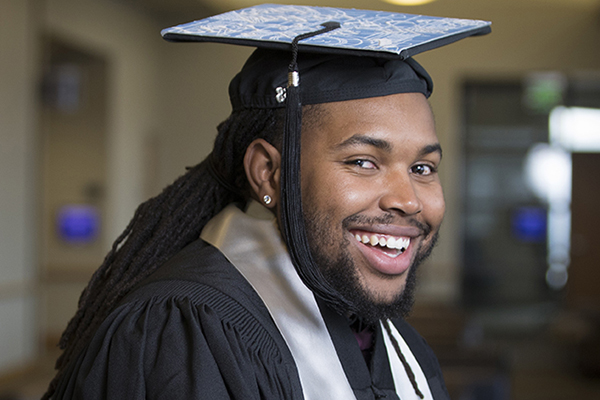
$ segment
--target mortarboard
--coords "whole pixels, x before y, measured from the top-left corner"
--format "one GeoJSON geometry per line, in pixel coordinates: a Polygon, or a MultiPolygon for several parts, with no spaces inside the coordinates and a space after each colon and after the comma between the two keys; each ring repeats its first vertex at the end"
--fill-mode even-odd
{"type": "Polygon", "coordinates": [[[184,42],[215,42],[257,47],[239,73],[231,82],[229,92],[233,110],[248,108],[286,108],[282,150],[281,197],[281,229],[294,265],[303,282],[318,296],[326,301],[339,312],[353,312],[353,306],[340,296],[323,278],[310,253],[303,220],[300,187],[300,134],[302,105],[383,96],[396,93],[419,92],[428,97],[433,89],[432,81],[426,71],[411,57],[421,52],[439,47],[467,37],[489,33],[491,23],[485,21],[435,17],[378,11],[301,6],[265,4],[226,13],[162,30],[162,35],[166,40],[184,42]]]}
{"type": "Polygon", "coordinates": [[[292,58],[296,59],[293,48],[304,55],[297,60],[304,84],[301,88],[303,105],[385,95],[404,91],[419,91],[429,96],[432,89],[431,79],[424,69],[409,57],[424,51],[445,45],[469,36],[486,34],[490,32],[490,23],[486,21],[436,17],[379,11],[286,5],[265,4],[225,13],[165,29],[161,33],[165,40],[183,42],[215,42],[257,47],[259,51],[248,60],[241,73],[231,84],[230,97],[234,110],[241,108],[273,108],[286,106],[284,100],[289,80],[288,67],[292,58]],[[415,78],[408,69],[414,70],[418,80],[423,80],[428,88],[416,90],[415,85],[406,87],[398,83],[415,78]],[[383,83],[380,77],[382,65],[387,65],[383,83]],[[372,66],[364,57],[378,61],[372,66]],[[364,56],[362,59],[342,56],[364,56]],[[268,50],[283,50],[284,54],[268,50]],[[404,66],[403,60],[411,67],[404,66]]]}
{"type": "Polygon", "coordinates": [[[217,42],[272,49],[289,50],[293,39],[300,35],[320,29],[322,24],[329,22],[336,22],[340,24],[340,28],[326,35],[319,35],[303,39],[298,49],[329,54],[366,55],[387,58],[406,58],[427,50],[442,46],[472,35],[480,35],[489,33],[491,23],[486,21],[426,16],[379,11],[303,6],[263,4],[210,17],[200,20],[165,29],[161,33],[166,40],[179,41],[217,42]]]}

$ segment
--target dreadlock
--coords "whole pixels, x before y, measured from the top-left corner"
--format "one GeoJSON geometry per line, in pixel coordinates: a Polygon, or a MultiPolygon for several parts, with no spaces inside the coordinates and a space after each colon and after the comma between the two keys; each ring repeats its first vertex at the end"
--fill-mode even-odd
{"type": "Polygon", "coordinates": [[[199,164],[191,168],[157,196],[148,200],[140,205],[126,228],[113,244],[99,269],[95,272],[80,297],[77,311],[62,335],[58,346],[64,351],[56,363],[57,374],[42,399],[50,399],[57,387],[60,378],[67,365],[80,353],[102,322],[116,307],[121,299],[135,286],[188,244],[197,239],[208,221],[230,203],[246,201],[250,195],[243,165],[243,158],[248,145],[257,138],[263,138],[278,148],[281,139],[282,109],[254,109],[234,111],[230,117],[219,125],[212,154],[199,164]],[[228,184],[225,188],[215,177],[214,170],[228,184]]]}

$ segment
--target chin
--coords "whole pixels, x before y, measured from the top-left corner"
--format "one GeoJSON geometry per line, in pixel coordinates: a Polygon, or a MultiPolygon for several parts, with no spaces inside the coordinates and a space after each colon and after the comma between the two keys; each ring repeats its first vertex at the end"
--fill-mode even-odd
{"type": "MultiPolygon", "coordinates": [[[[398,287],[390,288],[388,285],[386,288],[385,283],[383,285],[374,286],[370,286],[366,283],[362,283],[361,287],[357,290],[363,291],[363,298],[368,299],[372,304],[383,306],[390,305],[395,303],[404,295],[406,286],[406,281],[407,280],[403,279],[402,285],[399,289],[398,287]],[[379,286],[383,289],[378,289],[379,286]]],[[[408,274],[408,271],[405,273],[408,274]]]]}
{"type": "Polygon", "coordinates": [[[367,288],[359,282],[358,274],[339,273],[340,269],[330,269],[324,273],[325,277],[338,291],[343,296],[354,305],[356,312],[356,316],[363,320],[365,324],[374,325],[379,321],[391,318],[403,318],[409,315],[414,302],[414,293],[416,286],[416,268],[411,268],[408,272],[406,282],[398,293],[387,293],[383,294],[367,288]]]}

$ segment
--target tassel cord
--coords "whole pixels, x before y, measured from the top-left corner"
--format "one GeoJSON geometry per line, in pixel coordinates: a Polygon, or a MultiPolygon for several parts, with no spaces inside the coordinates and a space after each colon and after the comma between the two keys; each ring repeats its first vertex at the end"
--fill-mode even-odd
{"type": "Polygon", "coordinates": [[[424,395],[420,390],[416,381],[415,375],[402,352],[400,348],[399,344],[396,339],[393,335],[391,330],[390,323],[389,319],[383,322],[383,325],[391,342],[393,346],[405,369],[407,375],[412,385],[415,392],[420,399],[424,399],[424,395]]]}

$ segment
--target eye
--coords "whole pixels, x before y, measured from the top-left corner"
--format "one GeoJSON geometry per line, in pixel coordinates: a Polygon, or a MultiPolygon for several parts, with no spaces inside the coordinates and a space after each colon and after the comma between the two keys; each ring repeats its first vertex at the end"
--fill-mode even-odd
{"type": "Polygon", "coordinates": [[[353,160],[350,160],[346,162],[346,164],[359,167],[359,168],[366,169],[375,169],[378,167],[373,162],[368,160],[362,159],[357,159],[353,160]]]}
{"type": "Polygon", "coordinates": [[[424,164],[418,164],[411,167],[411,172],[418,175],[427,176],[432,174],[436,172],[436,168],[430,165],[424,164]]]}

